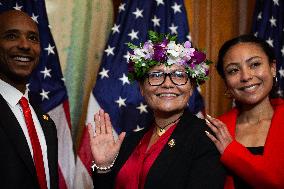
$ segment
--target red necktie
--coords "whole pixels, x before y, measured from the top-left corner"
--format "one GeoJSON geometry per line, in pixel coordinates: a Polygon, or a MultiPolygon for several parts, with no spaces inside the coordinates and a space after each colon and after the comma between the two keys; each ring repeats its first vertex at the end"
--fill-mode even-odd
{"type": "Polygon", "coordinates": [[[32,117],[31,112],[27,99],[24,97],[22,97],[20,101],[20,104],[23,110],[24,116],[28,131],[32,147],[33,153],[34,164],[35,164],[37,176],[39,183],[41,189],[47,189],[47,185],[45,172],[43,158],[41,147],[39,141],[39,140],[35,127],[32,117]]]}

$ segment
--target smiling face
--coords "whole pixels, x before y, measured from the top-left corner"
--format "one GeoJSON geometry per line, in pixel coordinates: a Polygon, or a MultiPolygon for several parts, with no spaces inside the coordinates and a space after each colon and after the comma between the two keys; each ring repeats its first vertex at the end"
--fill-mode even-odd
{"type": "Polygon", "coordinates": [[[19,83],[25,83],[32,72],[37,65],[39,61],[40,50],[39,35],[36,23],[27,15],[23,12],[14,10],[5,12],[0,15],[0,78],[6,82],[14,86],[19,83]]]}
{"type": "Polygon", "coordinates": [[[236,100],[244,105],[250,105],[258,103],[265,99],[268,99],[269,93],[271,91],[273,84],[273,78],[276,74],[276,67],[275,63],[270,63],[267,56],[261,47],[254,43],[239,43],[233,46],[228,50],[223,59],[223,65],[225,81],[228,89],[236,100]]]}
{"type": "MultiPolygon", "coordinates": [[[[174,84],[168,75],[165,80],[161,85],[157,86],[151,86],[148,81],[148,78],[145,79],[144,82],[140,83],[140,88],[142,96],[144,97],[147,103],[151,108],[155,114],[159,114],[163,115],[164,114],[181,113],[187,105],[187,103],[192,93],[192,86],[189,80],[187,81],[185,85],[180,85],[178,86],[174,84]]],[[[163,72],[168,73],[176,71],[180,71],[184,72],[185,68],[182,66],[174,64],[170,67],[166,67],[163,63],[162,65],[155,66],[148,72],[163,72]]]]}

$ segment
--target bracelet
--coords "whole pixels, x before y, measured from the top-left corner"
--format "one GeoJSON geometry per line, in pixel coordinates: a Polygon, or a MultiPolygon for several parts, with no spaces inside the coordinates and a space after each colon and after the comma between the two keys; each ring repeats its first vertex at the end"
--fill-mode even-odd
{"type": "Polygon", "coordinates": [[[101,167],[97,165],[96,165],[94,161],[92,162],[92,166],[91,167],[93,171],[96,169],[100,171],[104,171],[102,172],[110,170],[114,165],[115,162],[118,155],[117,153],[113,161],[110,165],[105,167],[101,167]]]}

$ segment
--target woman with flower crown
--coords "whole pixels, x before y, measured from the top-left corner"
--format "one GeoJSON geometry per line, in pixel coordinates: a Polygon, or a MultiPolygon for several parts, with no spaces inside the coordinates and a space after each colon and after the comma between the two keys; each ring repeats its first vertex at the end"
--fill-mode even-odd
{"type": "Polygon", "coordinates": [[[196,189],[219,189],[223,188],[224,178],[224,171],[219,161],[219,155],[217,149],[204,132],[209,129],[204,120],[198,118],[189,112],[186,107],[189,99],[195,86],[202,83],[207,78],[210,61],[206,60],[205,54],[191,47],[189,40],[183,44],[176,44],[176,37],[149,32],[149,36],[150,40],[138,47],[131,44],[133,52],[130,56],[129,69],[129,79],[138,81],[141,93],[147,103],[153,111],[154,119],[151,126],[144,130],[131,134],[126,137],[124,132],[119,135],[116,142],[113,137],[111,122],[108,114],[101,110],[95,116],[95,120],[96,128],[94,133],[91,125],[88,126],[92,153],[94,161],[94,170],[93,174],[94,188],[99,188],[106,189],[110,188],[121,189],[159,189],[174,188],[181,189],[185,188],[196,189]]]}
{"type": "Polygon", "coordinates": [[[221,154],[221,162],[228,168],[228,172],[225,184],[225,189],[247,189],[251,188],[262,189],[284,189],[284,151],[283,147],[284,143],[284,103],[283,99],[270,99],[271,92],[273,92],[274,78],[276,78],[276,64],[273,49],[263,40],[251,35],[244,35],[232,39],[224,43],[219,52],[217,67],[218,72],[224,80],[231,97],[235,99],[236,107],[219,117],[220,120],[207,116],[207,123],[214,133],[214,135],[207,133],[208,137],[214,142],[221,154]]]}

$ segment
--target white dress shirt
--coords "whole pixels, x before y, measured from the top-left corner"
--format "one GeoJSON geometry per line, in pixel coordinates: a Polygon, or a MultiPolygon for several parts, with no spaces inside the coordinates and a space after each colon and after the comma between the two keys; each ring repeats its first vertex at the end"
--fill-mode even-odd
{"type": "MultiPolygon", "coordinates": [[[[28,94],[28,92],[26,89],[25,94],[22,93],[14,87],[0,79],[0,93],[2,96],[6,101],[8,105],[14,114],[19,123],[24,134],[30,150],[30,152],[33,158],[33,152],[30,137],[27,128],[24,116],[23,111],[19,102],[23,95],[29,102],[28,94]]],[[[39,140],[39,141],[43,155],[43,159],[46,177],[47,185],[48,189],[50,188],[50,179],[48,163],[47,154],[47,147],[45,137],[42,128],[35,112],[33,108],[29,103],[29,107],[30,107],[33,120],[35,127],[39,140]]]]}

